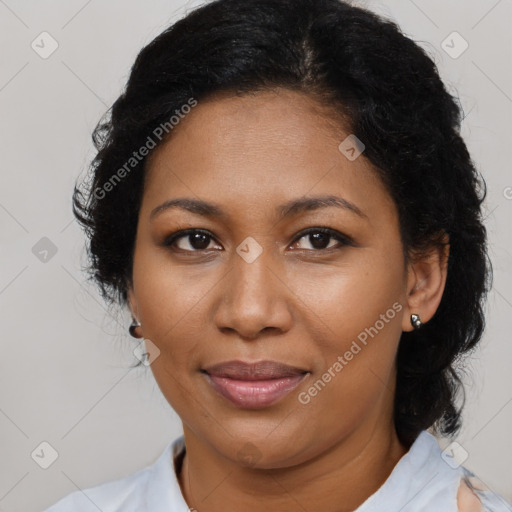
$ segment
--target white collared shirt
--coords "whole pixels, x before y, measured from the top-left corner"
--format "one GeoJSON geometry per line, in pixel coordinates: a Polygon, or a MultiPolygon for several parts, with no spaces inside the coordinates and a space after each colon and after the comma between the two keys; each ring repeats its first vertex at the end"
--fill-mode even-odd
{"type": "MultiPolygon", "coordinates": [[[[482,512],[512,512],[512,506],[501,497],[489,490],[481,488],[475,475],[465,468],[451,461],[449,456],[442,452],[436,438],[424,429],[407,452],[398,462],[389,476],[379,489],[363,502],[354,512],[458,512],[457,501],[457,492],[462,478],[482,501],[482,512]]],[[[176,473],[176,460],[183,455],[185,448],[184,437],[180,436],[166,447],[164,451],[154,463],[126,477],[105,483],[69,494],[43,512],[135,512],[189,512],[189,508],[183,497],[176,473]]]]}

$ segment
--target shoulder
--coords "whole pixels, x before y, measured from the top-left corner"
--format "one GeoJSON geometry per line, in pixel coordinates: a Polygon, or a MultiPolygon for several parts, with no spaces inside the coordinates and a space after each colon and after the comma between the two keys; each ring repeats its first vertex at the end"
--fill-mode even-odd
{"type": "Polygon", "coordinates": [[[140,500],[138,496],[144,486],[149,472],[149,468],[145,468],[125,477],[81,490],[74,491],[64,497],[43,512],[98,512],[99,509],[103,512],[124,512],[130,510],[126,507],[126,503],[133,504],[140,500]]]}
{"type": "Polygon", "coordinates": [[[151,464],[125,477],[114,480],[81,490],[74,491],[64,497],[43,512],[96,512],[139,512],[147,510],[154,512],[167,511],[176,501],[179,494],[179,485],[173,475],[173,456],[181,451],[183,444],[183,439],[179,438],[173,442],[167,445],[159,457],[151,464]]]}
{"type": "Polygon", "coordinates": [[[458,512],[512,512],[512,504],[508,503],[503,497],[494,492],[484,484],[476,475],[462,465],[461,470],[462,470],[460,483],[457,494],[458,512]]]}
{"type": "Polygon", "coordinates": [[[458,512],[483,512],[483,508],[482,503],[475,493],[471,489],[468,485],[465,480],[461,480],[458,490],[457,497],[458,512]]]}

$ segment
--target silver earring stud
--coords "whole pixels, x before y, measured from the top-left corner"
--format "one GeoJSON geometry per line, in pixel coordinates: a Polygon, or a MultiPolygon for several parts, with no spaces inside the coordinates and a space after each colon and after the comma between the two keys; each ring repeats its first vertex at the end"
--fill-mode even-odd
{"type": "Polygon", "coordinates": [[[410,320],[413,327],[416,330],[421,328],[423,324],[421,320],[419,315],[415,314],[411,314],[410,320]]]}
{"type": "Polygon", "coordinates": [[[136,338],[140,338],[135,334],[135,330],[136,328],[141,326],[141,325],[134,317],[133,320],[130,326],[129,327],[129,333],[132,337],[136,338]]]}

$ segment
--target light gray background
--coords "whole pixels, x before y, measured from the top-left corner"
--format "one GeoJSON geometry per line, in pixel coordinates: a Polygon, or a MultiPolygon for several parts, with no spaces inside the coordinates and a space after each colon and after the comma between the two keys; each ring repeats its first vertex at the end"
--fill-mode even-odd
{"type": "MultiPolygon", "coordinates": [[[[1,243],[0,292],[1,337],[0,378],[0,511],[38,512],[70,492],[127,475],[153,462],[167,444],[181,433],[181,423],[161,394],[148,368],[129,370],[135,341],[126,334],[130,316],[108,312],[96,289],[86,283],[80,267],[85,262],[83,248],[85,238],[71,214],[71,187],[94,155],[90,135],[98,119],[119,95],[138,51],[168,25],[202,2],[164,1],[0,0],[0,113],[1,139],[0,228],[1,243]],[[48,59],[42,59],[30,46],[43,30],[49,32],[60,46],[48,59]],[[58,451],[58,459],[45,471],[30,456],[43,440],[48,442],[58,451]],[[58,250],[43,263],[31,250],[42,237],[48,237],[58,250]]],[[[491,255],[495,270],[495,285],[489,299],[487,331],[481,347],[468,363],[468,400],[463,431],[457,440],[470,455],[464,465],[476,472],[485,483],[511,501],[512,497],[512,389],[510,319],[512,312],[512,242],[510,224],[512,213],[511,137],[512,81],[511,0],[371,0],[359,3],[396,20],[407,34],[426,48],[437,64],[444,80],[452,92],[457,91],[466,114],[462,132],[479,170],[484,174],[489,189],[486,210],[491,255]],[[455,30],[469,43],[469,48],[455,60],[441,48],[441,42],[455,30]]]]}

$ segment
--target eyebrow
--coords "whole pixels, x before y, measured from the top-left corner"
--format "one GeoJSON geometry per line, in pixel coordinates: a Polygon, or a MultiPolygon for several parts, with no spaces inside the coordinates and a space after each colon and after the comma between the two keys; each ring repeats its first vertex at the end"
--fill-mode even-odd
{"type": "MultiPolygon", "coordinates": [[[[305,197],[293,200],[277,207],[277,213],[280,220],[293,216],[306,211],[312,211],[329,207],[335,207],[350,211],[362,218],[368,219],[367,215],[358,207],[351,202],[341,197],[330,195],[321,195],[323,196],[305,197]]],[[[195,214],[211,217],[226,218],[227,215],[220,206],[201,200],[186,198],[177,198],[166,201],[152,210],[150,214],[150,220],[164,211],[174,208],[180,208],[195,214]]]]}

